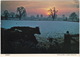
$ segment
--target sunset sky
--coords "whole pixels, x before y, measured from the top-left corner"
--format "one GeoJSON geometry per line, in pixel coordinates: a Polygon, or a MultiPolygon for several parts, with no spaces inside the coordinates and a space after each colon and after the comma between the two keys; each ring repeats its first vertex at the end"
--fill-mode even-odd
{"type": "Polygon", "coordinates": [[[5,10],[9,10],[11,12],[15,12],[16,14],[17,7],[23,6],[26,10],[28,15],[30,16],[31,15],[43,14],[45,16],[49,15],[48,14],[48,10],[51,8],[55,7],[57,9],[55,10],[59,10],[58,11],[57,15],[59,16],[63,16],[61,15],[65,14],[65,16],[69,16],[72,12],[76,12],[78,15],[79,10],[80,9],[76,7],[77,3],[76,5],[75,1],[71,0],[70,1],[64,0],[36,0],[38,1],[34,0],[33,1],[31,0],[27,1],[2,1],[1,4],[1,11],[3,12],[5,10]]]}

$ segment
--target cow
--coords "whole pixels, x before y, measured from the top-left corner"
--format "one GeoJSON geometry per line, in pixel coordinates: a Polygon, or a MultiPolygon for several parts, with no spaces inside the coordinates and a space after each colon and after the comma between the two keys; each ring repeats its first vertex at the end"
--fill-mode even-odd
{"type": "MultiPolygon", "coordinates": [[[[1,46],[3,47],[1,49],[2,49],[2,53],[8,53],[8,52],[10,53],[14,51],[15,52],[14,50],[16,50],[17,51],[17,49],[14,48],[15,45],[19,45],[19,46],[15,47],[19,49],[18,47],[20,47],[22,44],[24,48],[25,46],[27,47],[30,46],[32,44],[33,47],[33,44],[36,45],[38,42],[35,36],[34,36],[34,34],[40,34],[40,30],[39,30],[39,27],[32,28],[32,27],[13,27],[9,29],[4,29],[3,28],[1,29],[2,32],[1,32],[1,40],[2,42],[1,43],[2,45],[1,46]],[[13,44],[16,43],[16,44],[13,44]],[[20,44],[20,45],[19,44],[20,44]]],[[[23,49],[21,46],[20,50],[23,49]]],[[[27,49],[27,50],[29,50],[27,49]]]]}
{"type": "Polygon", "coordinates": [[[35,36],[33,35],[36,34],[40,34],[40,32],[39,27],[34,28],[30,27],[13,27],[7,30],[10,30],[8,31],[15,32],[16,35],[16,33],[21,34],[20,37],[22,34],[22,37],[24,40],[31,41],[35,43],[38,43],[35,36]]]}

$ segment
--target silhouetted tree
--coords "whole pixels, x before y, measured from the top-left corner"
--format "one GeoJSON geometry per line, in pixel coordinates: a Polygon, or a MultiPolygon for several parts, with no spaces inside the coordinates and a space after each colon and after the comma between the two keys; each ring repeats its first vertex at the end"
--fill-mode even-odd
{"type": "Polygon", "coordinates": [[[26,11],[24,7],[18,7],[17,10],[19,17],[20,21],[23,15],[24,17],[26,15],[26,11]]]}
{"type": "Polygon", "coordinates": [[[77,20],[78,18],[77,14],[74,12],[70,14],[69,19],[71,19],[73,22],[73,20],[77,20]]]}
{"type": "Polygon", "coordinates": [[[14,17],[15,13],[13,12],[10,13],[10,14],[12,18],[14,17]]]}
{"type": "Polygon", "coordinates": [[[59,11],[54,9],[56,8],[54,6],[54,8],[49,10],[51,17],[52,15],[53,21],[55,19],[57,14],[55,14],[59,11]]]}
{"type": "Polygon", "coordinates": [[[43,17],[42,13],[41,16],[42,17],[43,17]]]}
{"type": "Polygon", "coordinates": [[[39,15],[37,13],[37,18],[39,18],[39,15]]]}
{"type": "Polygon", "coordinates": [[[9,14],[8,10],[5,10],[4,12],[4,16],[7,21],[9,14]]]}

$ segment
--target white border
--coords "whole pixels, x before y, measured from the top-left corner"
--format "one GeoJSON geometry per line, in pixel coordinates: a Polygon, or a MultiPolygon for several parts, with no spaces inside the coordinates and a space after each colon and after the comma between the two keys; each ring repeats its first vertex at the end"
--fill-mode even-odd
{"type": "MultiPolygon", "coordinates": [[[[24,56],[24,57],[53,57],[53,56],[56,56],[56,57],[64,57],[65,56],[65,57],[80,57],[80,54],[0,54],[1,57],[4,57],[7,56],[8,57],[10,56],[10,57],[23,57],[24,56]]],[[[33,1],[33,0],[0,0],[0,17],[1,17],[1,1],[33,1]]],[[[1,52],[1,28],[0,28],[0,52],[1,52]]],[[[80,10],[80,0],[79,0],[79,10],[80,10]]],[[[0,18],[0,27],[1,27],[1,18],[0,18]]],[[[80,15],[79,15],[79,22],[80,22],[80,15]]],[[[80,29],[79,29],[79,33],[80,33],[80,29]]],[[[80,44],[79,44],[79,48],[80,48],[80,44]]],[[[79,49],[79,53],[80,53],[80,49],[79,49]]],[[[79,14],[80,14],[80,11],[79,11],[79,14]]],[[[39,0],[37,0],[38,2],[39,0]]],[[[51,1],[51,0],[48,0],[51,1]]],[[[80,37],[80,34],[79,37],[80,37]]],[[[79,24],[80,25],[80,23],[79,24]]],[[[79,27],[80,28],[80,26],[79,27]]],[[[79,40],[80,41],[80,39],[79,40]]],[[[80,43],[80,42],[79,42],[80,43]]]]}

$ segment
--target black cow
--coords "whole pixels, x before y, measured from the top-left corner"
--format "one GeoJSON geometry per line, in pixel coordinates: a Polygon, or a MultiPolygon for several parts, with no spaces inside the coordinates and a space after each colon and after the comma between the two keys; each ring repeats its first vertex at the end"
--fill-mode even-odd
{"type": "MultiPolygon", "coordinates": [[[[40,34],[39,27],[33,28],[32,27],[13,27],[9,29],[4,29],[2,28],[2,30],[1,30],[2,32],[1,32],[1,36],[2,37],[1,40],[2,42],[1,43],[2,45],[1,46],[3,47],[1,48],[3,53],[5,52],[5,53],[12,52],[14,48],[14,44],[13,44],[14,42],[19,42],[20,43],[20,45],[22,45],[25,44],[26,45],[27,43],[32,43],[36,45],[39,42],[36,40],[36,37],[34,36],[34,34],[40,34]],[[20,42],[20,41],[23,41],[23,42],[20,42]],[[6,49],[6,48],[8,48],[6,49]],[[25,43],[26,43],[26,44],[25,43]],[[12,46],[13,45],[13,46],[12,46]]],[[[16,48],[15,50],[17,50],[16,48]]],[[[27,45],[28,46],[28,45],[27,45]]],[[[24,46],[23,47],[24,47],[24,46]]],[[[23,48],[22,49],[23,49],[23,48]]],[[[20,49],[21,50],[21,49],[20,49]]]]}
{"type": "Polygon", "coordinates": [[[7,30],[11,31],[16,33],[15,34],[17,33],[21,35],[18,35],[21,37],[22,36],[23,39],[29,41],[31,41],[35,43],[38,43],[34,35],[35,34],[40,34],[39,27],[34,28],[30,27],[11,27],[13,28],[7,30]]]}

